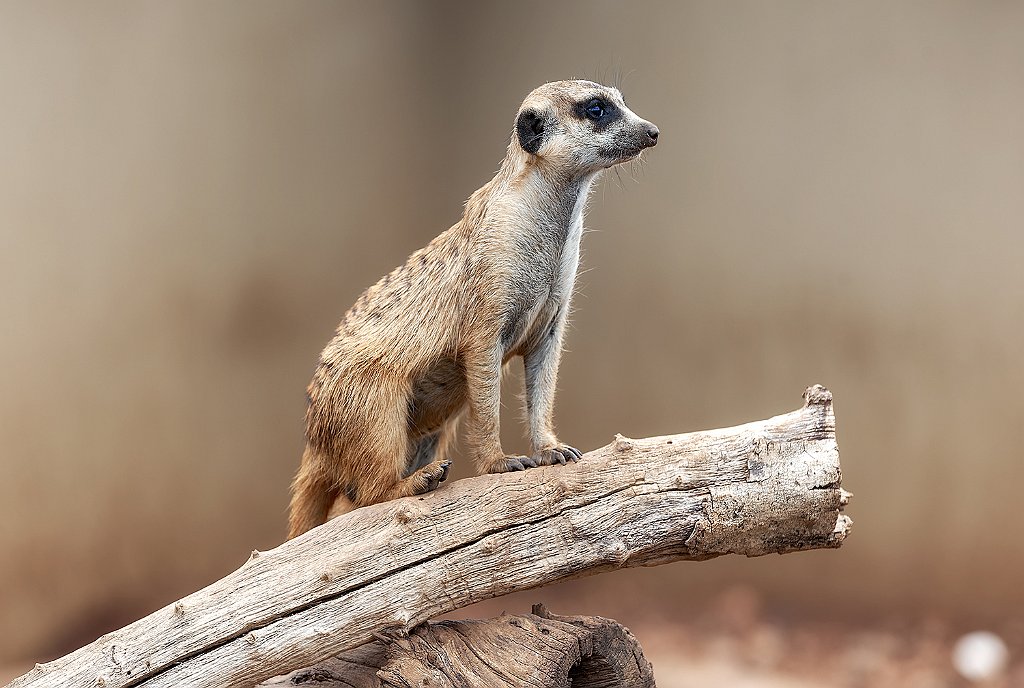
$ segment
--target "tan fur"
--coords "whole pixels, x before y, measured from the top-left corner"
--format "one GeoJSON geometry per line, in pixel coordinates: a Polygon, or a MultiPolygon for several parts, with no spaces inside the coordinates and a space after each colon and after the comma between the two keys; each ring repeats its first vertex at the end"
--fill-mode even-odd
{"type": "Polygon", "coordinates": [[[507,155],[495,177],[469,198],[462,219],[365,292],[345,316],[321,357],[308,391],[307,443],[293,487],[289,538],[353,508],[433,490],[447,476],[448,462],[444,458],[459,418],[466,415],[466,443],[479,470],[492,473],[577,459],[581,453],[558,440],[553,429],[552,411],[559,356],[577,264],[583,211],[592,181],[600,170],[633,158],[657,141],[657,129],[626,109],[618,90],[583,81],[548,83],[532,92],[522,104],[507,155]],[[524,358],[532,457],[507,457],[498,442],[500,368],[516,354],[524,358]],[[598,98],[619,116],[602,126],[586,117],[579,104],[598,98]],[[539,145],[534,154],[524,148],[539,145]]]}

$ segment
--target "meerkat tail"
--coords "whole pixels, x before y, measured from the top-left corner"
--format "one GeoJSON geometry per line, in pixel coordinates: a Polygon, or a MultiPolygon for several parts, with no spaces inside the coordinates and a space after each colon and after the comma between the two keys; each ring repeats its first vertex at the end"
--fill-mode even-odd
{"type": "Polygon", "coordinates": [[[315,468],[318,462],[316,457],[312,456],[313,450],[307,447],[304,453],[300,469],[293,483],[289,520],[289,540],[325,522],[339,493],[338,488],[315,468]]]}

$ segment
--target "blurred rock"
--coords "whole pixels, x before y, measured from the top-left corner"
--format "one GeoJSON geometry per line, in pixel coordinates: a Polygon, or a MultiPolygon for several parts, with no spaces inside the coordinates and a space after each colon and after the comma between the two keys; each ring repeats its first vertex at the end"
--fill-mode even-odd
{"type": "Polygon", "coordinates": [[[975,631],[960,637],[956,642],[952,650],[952,662],[956,669],[964,678],[977,683],[992,681],[1004,673],[1009,661],[1009,651],[1004,641],[997,635],[988,631],[975,631]]]}

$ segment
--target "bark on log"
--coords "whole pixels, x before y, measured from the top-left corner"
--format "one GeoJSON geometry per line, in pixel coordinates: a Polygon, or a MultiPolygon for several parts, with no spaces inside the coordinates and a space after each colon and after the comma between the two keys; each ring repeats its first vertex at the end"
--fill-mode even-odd
{"type": "Polygon", "coordinates": [[[282,688],[299,685],[309,688],[472,688],[482,685],[491,688],[521,688],[526,685],[547,688],[655,688],[653,671],[634,636],[620,623],[599,617],[553,615],[541,605],[534,605],[532,615],[501,616],[490,620],[446,621],[424,624],[413,629],[408,637],[383,638],[311,667],[263,682],[257,688],[282,688]]]}
{"type": "Polygon", "coordinates": [[[848,495],[842,490],[830,391],[816,385],[805,392],[805,407],[788,414],[732,428],[637,440],[618,436],[611,444],[586,454],[578,464],[463,479],[422,497],[407,498],[356,510],[265,553],[256,552],[239,570],[199,591],[62,658],[39,666],[10,684],[10,688],[53,686],[247,688],[261,680],[318,662],[373,640],[373,633],[389,628],[409,629],[436,616],[485,599],[616,568],[655,565],[684,559],[701,560],[733,552],[749,556],[840,546],[851,522],[840,513],[848,495]]]}

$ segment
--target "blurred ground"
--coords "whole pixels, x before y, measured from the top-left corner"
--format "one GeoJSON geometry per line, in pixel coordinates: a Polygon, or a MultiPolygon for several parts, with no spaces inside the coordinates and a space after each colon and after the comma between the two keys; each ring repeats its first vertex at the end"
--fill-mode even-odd
{"type": "MultiPolygon", "coordinates": [[[[646,616],[624,622],[639,628],[661,607],[672,617],[736,584],[749,586],[803,629],[824,609],[851,628],[885,629],[885,618],[941,619],[951,627],[992,627],[1023,616],[1024,543],[1015,529],[1022,478],[1024,342],[1024,193],[1024,4],[1000,2],[519,2],[515,3],[403,2],[87,3],[0,3],[0,568],[0,662],[50,659],[220,577],[283,537],[288,485],[300,455],[304,391],[318,353],[359,292],[457,219],[463,200],[497,169],[521,98],[540,82],[576,75],[618,82],[635,112],[659,125],[662,139],[643,165],[605,176],[591,202],[579,294],[563,360],[556,416],[562,437],[585,450],[607,443],[614,433],[642,436],[730,425],[791,410],[808,384],[822,382],[835,393],[840,448],[855,530],[841,551],[751,560],[729,559],[610,574],[559,589],[547,603],[586,592],[596,603],[570,611],[605,614],[606,599],[635,599],[646,616]]],[[[523,449],[512,379],[502,427],[507,449],[523,449]]]]}
{"type": "MultiPolygon", "coordinates": [[[[1006,621],[992,629],[1006,642],[1016,660],[985,683],[970,683],[956,672],[951,658],[956,639],[971,629],[934,614],[911,618],[894,613],[867,624],[818,610],[814,613],[774,606],[749,587],[729,587],[708,600],[678,608],[678,618],[671,618],[670,608],[639,595],[626,599],[602,595],[595,589],[591,595],[559,590],[567,586],[523,593],[476,605],[449,616],[456,618],[488,618],[506,611],[517,614],[529,609],[531,601],[560,597],[561,613],[589,613],[589,609],[600,609],[600,615],[614,618],[627,625],[638,639],[648,660],[652,662],[659,688],[965,688],[975,684],[993,688],[1013,688],[1024,685],[1024,621],[1020,616],[1006,621]]],[[[30,669],[30,665],[0,665],[0,681],[6,681],[30,669]]]]}

